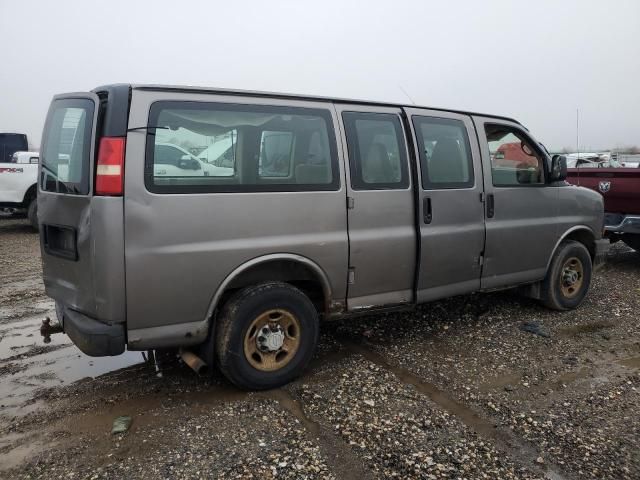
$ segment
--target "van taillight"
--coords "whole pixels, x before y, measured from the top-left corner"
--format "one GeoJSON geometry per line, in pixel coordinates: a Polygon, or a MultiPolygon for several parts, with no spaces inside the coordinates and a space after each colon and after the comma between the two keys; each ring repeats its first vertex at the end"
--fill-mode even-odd
{"type": "Polygon", "coordinates": [[[104,137],[100,140],[97,163],[95,193],[96,195],[119,196],[123,194],[124,163],[125,145],[125,138],[121,137],[104,137]]]}

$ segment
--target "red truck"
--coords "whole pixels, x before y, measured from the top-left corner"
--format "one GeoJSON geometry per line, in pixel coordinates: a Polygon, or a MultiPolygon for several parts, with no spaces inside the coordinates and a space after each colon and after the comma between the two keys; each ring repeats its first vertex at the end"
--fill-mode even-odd
{"type": "Polygon", "coordinates": [[[573,184],[592,189],[603,195],[605,212],[605,233],[613,242],[622,241],[640,253],[640,168],[610,167],[603,167],[599,168],[574,168],[568,169],[567,181],[573,184]]]}

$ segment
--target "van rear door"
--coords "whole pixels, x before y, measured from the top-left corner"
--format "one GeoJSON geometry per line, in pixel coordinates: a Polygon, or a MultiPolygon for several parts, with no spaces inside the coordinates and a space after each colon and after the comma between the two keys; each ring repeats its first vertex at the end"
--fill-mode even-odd
{"type": "Polygon", "coordinates": [[[43,262],[44,283],[47,294],[58,302],[89,315],[95,315],[95,300],[91,260],[90,208],[96,128],[99,100],[94,93],[57,95],[52,102],[46,120],[42,141],[39,174],[39,193],[38,206],[43,262]]]}
{"type": "Polygon", "coordinates": [[[89,317],[110,323],[124,321],[124,271],[122,217],[122,197],[98,197],[93,195],[94,161],[96,154],[96,133],[101,99],[94,93],[73,93],[54,97],[48,113],[43,134],[39,170],[38,212],[45,288],[48,295],[65,308],[79,312],[89,317]]]}

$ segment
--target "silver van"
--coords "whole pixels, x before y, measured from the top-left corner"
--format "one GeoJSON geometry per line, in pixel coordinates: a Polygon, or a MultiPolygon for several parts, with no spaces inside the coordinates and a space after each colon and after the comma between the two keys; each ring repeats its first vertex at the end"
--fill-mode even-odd
{"type": "Polygon", "coordinates": [[[214,89],[119,84],[54,97],[46,121],[41,148],[38,205],[45,288],[56,302],[58,318],[65,332],[84,353],[94,356],[118,355],[125,350],[177,348],[217,365],[229,380],[242,388],[263,389],[281,385],[300,375],[314,353],[321,321],[412,306],[453,295],[516,287],[551,308],[561,310],[576,308],[588,292],[594,266],[606,251],[607,242],[601,239],[604,203],[597,193],[565,183],[566,158],[549,154],[518,121],[503,117],[450,110],[360,101],[214,89]]]}

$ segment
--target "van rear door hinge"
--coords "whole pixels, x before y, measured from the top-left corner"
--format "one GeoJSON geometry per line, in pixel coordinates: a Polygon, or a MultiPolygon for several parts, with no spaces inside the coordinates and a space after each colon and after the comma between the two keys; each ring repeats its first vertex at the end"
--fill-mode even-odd
{"type": "Polygon", "coordinates": [[[354,198],[349,196],[347,196],[347,209],[354,209],[354,198]]]}
{"type": "Polygon", "coordinates": [[[485,192],[481,192],[480,195],[480,201],[481,203],[485,203],[486,198],[485,196],[485,192]]]}
{"type": "Polygon", "coordinates": [[[479,266],[483,266],[484,262],[484,255],[482,254],[480,254],[478,258],[478,264],[479,266]]]}
{"type": "Polygon", "coordinates": [[[354,284],[355,280],[355,267],[349,267],[348,270],[348,284],[354,284]]]}

